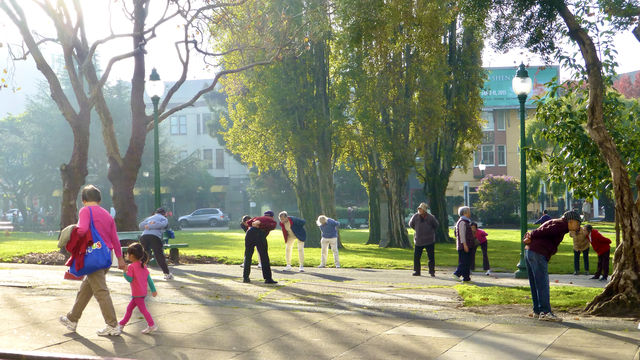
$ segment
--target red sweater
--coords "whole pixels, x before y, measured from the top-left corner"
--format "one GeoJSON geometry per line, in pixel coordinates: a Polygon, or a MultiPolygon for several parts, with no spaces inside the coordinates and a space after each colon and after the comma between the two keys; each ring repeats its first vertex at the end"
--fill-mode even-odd
{"type": "Polygon", "coordinates": [[[605,237],[601,234],[595,229],[592,229],[589,235],[590,242],[594,250],[599,255],[601,255],[609,251],[610,251],[610,246],[611,240],[605,237]]]}
{"type": "Polygon", "coordinates": [[[277,223],[272,217],[268,216],[261,216],[253,218],[247,222],[249,226],[250,227],[251,227],[254,221],[259,220],[260,224],[258,228],[266,232],[267,236],[268,235],[270,231],[276,228],[277,224],[277,223]]]}
{"type": "Polygon", "coordinates": [[[65,264],[65,266],[71,266],[75,258],[75,266],[77,272],[84,267],[84,257],[87,248],[89,244],[93,244],[91,232],[87,232],[83,235],[80,235],[78,231],[78,227],[74,227],[71,233],[69,242],[65,246],[66,249],[71,255],[65,264]]]}
{"type": "Polygon", "coordinates": [[[569,231],[568,226],[568,222],[562,219],[553,219],[544,223],[537,229],[530,232],[530,236],[531,242],[528,246],[529,250],[533,251],[546,257],[549,262],[551,256],[556,253],[559,245],[562,241],[564,237],[569,231]]]}

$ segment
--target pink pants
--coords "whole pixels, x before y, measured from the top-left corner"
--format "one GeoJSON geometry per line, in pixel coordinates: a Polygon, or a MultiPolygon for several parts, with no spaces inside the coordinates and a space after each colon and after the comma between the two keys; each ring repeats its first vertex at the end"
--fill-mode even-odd
{"type": "Polygon", "coordinates": [[[119,323],[122,326],[126,325],[131,317],[133,309],[137,306],[139,310],[142,314],[146,320],[149,326],[153,326],[154,322],[151,316],[146,307],[143,297],[133,297],[131,301],[127,307],[125,316],[123,318],[119,323]]]}

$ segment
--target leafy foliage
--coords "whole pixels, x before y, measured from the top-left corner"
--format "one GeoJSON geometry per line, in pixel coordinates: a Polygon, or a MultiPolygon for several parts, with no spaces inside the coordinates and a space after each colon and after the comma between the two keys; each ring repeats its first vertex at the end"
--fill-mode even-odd
{"type": "Polygon", "coordinates": [[[520,206],[520,182],[516,179],[510,176],[497,176],[489,175],[482,179],[481,183],[477,190],[479,198],[479,202],[476,211],[484,223],[489,225],[500,224],[518,224],[519,216],[515,215],[515,210],[520,206]]]}

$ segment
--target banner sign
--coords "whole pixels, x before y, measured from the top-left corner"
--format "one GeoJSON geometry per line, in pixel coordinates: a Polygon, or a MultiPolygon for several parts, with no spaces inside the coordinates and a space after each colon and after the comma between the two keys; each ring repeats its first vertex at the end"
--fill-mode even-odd
{"type": "MultiPolygon", "coordinates": [[[[502,68],[486,68],[487,74],[487,79],[481,92],[481,97],[484,99],[484,108],[500,108],[515,107],[519,106],[518,100],[512,89],[512,80],[515,76],[517,67],[510,67],[502,68]]],[[[559,66],[532,66],[527,68],[529,75],[533,82],[533,86],[532,91],[527,98],[526,105],[532,105],[535,100],[545,95],[547,91],[545,84],[549,82],[555,77],[557,83],[559,80],[559,66]]]]}

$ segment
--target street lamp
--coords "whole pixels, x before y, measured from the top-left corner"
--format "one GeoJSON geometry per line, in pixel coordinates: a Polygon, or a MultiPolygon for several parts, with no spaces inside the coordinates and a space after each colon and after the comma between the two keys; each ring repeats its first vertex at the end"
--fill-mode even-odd
{"type": "MultiPolygon", "coordinates": [[[[520,106],[520,164],[521,168],[520,201],[520,215],[521,235],[520,239],[522,240],[527,230],[527,210],[526,187],[526,152],[525,147],[526,143],[525,132],[525,102],[532,88],[532,81],[523,63],[521,63],[512,82],[512,87],[514,92],[517,96],[520,106]]],[[[520,261],[517,265],[518,269],[515,273],[515,278],[526,278],[528,277],[525,259],[524,258],[524,243],[521,241],[520,261]]]]}
{"type": "Polygon", "coordinates": [[[486,165],[482,163],[478,165],[478,167],[481,172],[481,178],[484,178],[485,174],[486,165]]]}
{"type": "Polygon", "coordinates": [[[160,180],[159,148],[158,116],[158,106],[160,98],[164,93],[164,84],[161,80],[155,68],[153,68],[149,78],[145,85],[145,90],[152,101],[154,108],[154,189],[155,209],[159,208],[161,205],[160,180]]]}

